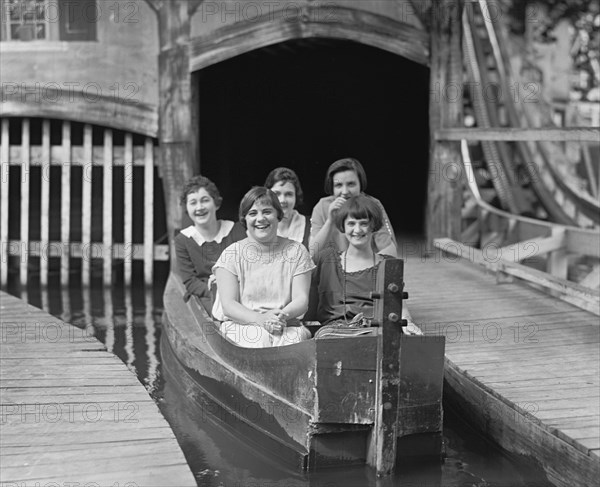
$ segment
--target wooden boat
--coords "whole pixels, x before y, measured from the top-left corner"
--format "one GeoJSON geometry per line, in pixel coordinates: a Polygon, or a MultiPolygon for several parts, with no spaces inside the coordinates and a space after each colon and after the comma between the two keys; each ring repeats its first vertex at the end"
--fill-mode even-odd
{"type": "MultiPolygon", "coordinates": [[[[224,337],[200,300],[183,301],[184,286],[176,274],[171,273],[164,294],[164,318],[162,348],[163,364],[184,388],[184,394],[212,399],[212,412],[226,412],[244,436],[258,433],[262,436],[261,446],[270,450],[282,461],[303,470],[313,470],[324,466],[366,463],[376,468],[378,473],[390,473],[398,460],[415,456],[441,457],[442,453],[442,392],[445,342],[443,337],[403,334],[400,321],[403,294],[402,259],[387,260],[378,276],[377,289],[380,294],[375,307],[380,322],[375,334],[367,336],[313,339],[287,346],[258,349],[241,348],[224,337]]],[[[205,399],[198,399],[199,405],[208,409],[205,399]]]]}

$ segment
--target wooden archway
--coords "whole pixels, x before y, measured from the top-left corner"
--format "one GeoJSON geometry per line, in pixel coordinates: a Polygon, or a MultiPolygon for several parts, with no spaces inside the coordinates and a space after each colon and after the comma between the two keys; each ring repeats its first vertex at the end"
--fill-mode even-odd
{"type": "Polygon", "coordinates": [[[429,33],[406,23],[394,20],[384,16],[359,10],[331,5],[298,7],[292,10],[284,9],[222,27],[203,35],[190,39],[190,72],[195,71],[239,55],[267,46],[291,40],[316,37],[346,40],[350,40],[399,55],[423,65],[429,65],[429,33]]]}
{"type": "MultiPolygon", "coordinates": [[[[270,12],[269,15],[224,26],[190,39],[190,20],[201,0],[174,0],[167,2],[148,0],[153,5],[159,19],[160,39],[159,74],[159,136],[170,232],[182,218],[177,202],[177,190],[197,165],[197,121],[191,111],[191,100],[195,96],[191,73],[208,66],[256,49],[288,40],[316,37],[349,40],[385,50],[429,67],[431,71],[430,87],[432,91],[429,108],[431,134],[442,127],[460,126],[462,110],[459,104],[440,103],[434,92],[449,83],[460,82],[462,73],[461,22],[463,0],[439,0],[438,6],[445,15],[430,15],[429,31],[384,16],[345,7],[331,5],[298,7],[293,17],[288,11],[270,12]]],[[[456,143],[431,140],[429,166],[437,169],[430,174],[428,186],[427,231],[428,241],[437,236],[456,236],[460,229],[460,186],[454,181],[437,177],[447,166],[460,160],[460,150],[456,143]]]]}
{"type": "Polygon", "coordinates": [[[111,96],[101,95],[101,86],[96,83],[89,83],[92,89],[85,91],[63,90],[58,83],[47,83],[56,85],[59,89],[54,89],[49,86],[38,88],[39,83],[18,86],[15,94],[7,90],[1,90],[3,99],[1,117],[32,117],[65,120],[71,120],[141,134],[150,137],[158,137],[158,116],[154,105],[137,100],[127,101],[118,100],[111,96]],[[34,93],[30,100],[24,93],[34,93]]]}

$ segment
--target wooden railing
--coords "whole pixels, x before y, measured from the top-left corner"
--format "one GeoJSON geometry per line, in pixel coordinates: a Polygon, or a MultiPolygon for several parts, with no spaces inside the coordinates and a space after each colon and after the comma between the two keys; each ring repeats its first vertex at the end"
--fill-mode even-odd
{"type": "Polygon", "coordinates": [[[597,314],[600,307],[600,230],[562,225],[512,214],[491,206],[481,198],[470,163],[467,141],[462,140],[462,150],[465,179],[472,197],[469,201],[475,206],[463,208],[465,216],[460,242],[445,238],[435,240],[434,245],[444,252],[461,257],[485,267],[501,276],[510,276],[525,280],[548,291],[556,296],[597,314]]]}
{"type": "MultiPolygon", "coordinates": [[[[515,277],[525,281],[545,290],[557,297],[600,316],[600,291],[567,280],[513,261],[502,258],[502,248],[494,252],[494,256],[490,257],[489,252],[486,248],[482,249],[475,248],[447,238],[434,239],[434,246],[444,252],[470,261],[496,273],[498,282],[512,281],[515,277]]],[[[538,247],[532,242],[526,242],[527,246],[532,245],[541,254],[560,251],[563,256],[566,251],[566,247],[559,247],[551,245],[552,250],[538,247]]],[[[597,270],[594,275],[598,278],[597,270]]]]}
{"type": "Polygon", "coordinates": [[[113,130],[84,124],[82,145],[73,145],[71,134],[71,121],[62,121],[60,143],[51,143],[51,120],[41,120],[41,145],[31,145],[31,119],[3,118],[1,122],[0,243],[0,286],[4,287],[7,282],[9,262],[18,261],[20,283],[27,283],[30,257],[39,257],[40,284],[47,285],[50,260],[57,258],[60,262],[61,285],[69,282],[70,258],[81,258],[81,279],[84,286],[89,285],[92,259],[102,260],[102,274],[105,285],[113,281],[113,266],[117,261],[124,264],[124,284],[131,284],[133,260],[143,260],[145,284],[152,284],[154,260],[168,260],[168,245],[154,245],[154,211],[156,203],[154,189],[156,174],[156,148],[151,137],[136,137],[138,144],[134,145],[134,133],[124,133],[124,144],[119,146],[113,143],[113,130]],[[134,239],[134,186],[142,189],[143,194],[135,194],[135,205],[143,204],[142,238],[134,239]],[[60,215],[60,239],[51,240],[50,223],[60,215]],[[114,237],[117,215],[123,222],[122,241],[117,242],[114,237]],[[81,191],[81,208],[75,208],[71,193],[81,191]],[[21,144],[11,144],[11,129],[21,134],[21,144]],[[102,228],[102,240],[92,240],[92,229],[102,228]],[[97,184],[93,195],[93,178],[102,178],[101,195],[97,184]],[[30,228],[40,235],[39,241],[30,239],[30,228]],[[124,207],[118,207],[114,200],[117,195],[122,199],[124,207]],[[93,130],[97,140],[101,138],[103,145],[93,145],[93,130]],[[19,226],[10,216],[20,213],[19,226]],[[40,209],[32,208],[32,201],[40,201],[40,209]],[[32,188],[39,188],[39,198],[30,192],[32,188]],[[74,233],[82,235],[79,240],[72,239],[74,233]],[[21,198],[8,198],[19,193],[21,198]],[[13,172],[20,175],[18,182],[13,172]],[[36,165],[40,171],[31,171],[36,165]],[[12,236],[9,240],[9,223],[12,236]],[[73,171],[78,166],[82,171],[73,171]],[[117,166],[123,170],[114,171],[117,166]]]}

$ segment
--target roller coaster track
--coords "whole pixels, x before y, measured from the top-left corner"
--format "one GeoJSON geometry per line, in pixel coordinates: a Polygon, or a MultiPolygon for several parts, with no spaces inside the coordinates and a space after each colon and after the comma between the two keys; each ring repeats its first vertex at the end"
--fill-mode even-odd
{"type": "MultiPolygon", "coordinates": [[[[562,225],[584,227],[597,227],[600,223],[600,203],[577,187],[573,177],[566,173],[566,157],[558,145],[544,141],[532,142],[508,142],[480,141],[487,176],[492,185],[500,207],[513,214],[542,218],[562,225]]],[[[486,0],[469,4],[473,7],[463,17],[463,49],[469,83],[467,87],[477,126],[483,128],[501,127],[534,128],[532,110],[539,110],[539,103],[525,103],[508,94],[521,83],[513,76],[499,19],[490,20],[484,14],[487,8],[486,0]],[[487,88],[495,88],[495,93],[487,88]]],[[[551,122],[544,119],[544,124],[551,122]]]]}
{"type": "Polygon", "coordinates": [[[511,274],[545,288],[560,298],[600,315],[600,230],[569,226],[513,214],[496,208],[483,200],[476,182],[472,175],[474,170],[471,164],[468,143],[463,140],[461,144],[462,159],[466,170],[468,187],[473,199],[476,203],[474,219],[463,233],[459,243],[442,238],[435,244],[444,251],[459,254],[496,272],[511,274]]]}

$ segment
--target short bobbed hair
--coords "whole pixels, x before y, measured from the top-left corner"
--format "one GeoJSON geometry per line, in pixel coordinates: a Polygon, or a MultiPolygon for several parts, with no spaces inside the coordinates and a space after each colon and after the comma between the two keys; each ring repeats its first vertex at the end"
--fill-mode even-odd
{"type": "Polygon", "coordinates": [[[276,210],[278,221],[283,220],[284,213],[277,197],[273,191],[265,187],[259,186],[255,186],[248,191],[241,200],[239,208],[239,220],[243,227],[247,229],[245,218],[254,204],[258,202],[263,204],[272,206],[276,210]]]}
{"type": "Polygon", "coordinates": [[[270,189],[272,189],[275,184],[280,182],[284,183],[288,182],[292,183],[295,189],[296,197],[296,206],[303,204],[303,193],[298,176],[293,170],[286,167],[279,167],[272,170],[268,175],[265,181],[264,186],[270,189]]]}
{"type": "Polygon", "coordinates": [[[188,194],[196,192],[202,188],[204,188],[213,199],[218,209],[220,207],[223,199],[216,185],[208,178],[200,175],[198,175],[189,179],[184,185],[180,197],[180,203],[182,206],[186,206],[188,194]]]}
{"type": "Polygon", "coordinates": [[[336,173],[346,171],[353,171],[356,173],[359,180],[361,193],[362,192],[366,191],[367,185],[367,179],[365,171],[361,163],[356,158],[344,158],[336,161],[331,164],[328,169],[325,177],[324,190],[327,195],[333,195],[333,178],[336,173]]]}
{"type": "Polygon", "coordinates": [[[335,213],[334,219],[335,227],[343,233],[345,232],[344,225],[345,221],[349,217],[357,219],[367,219],[372,224],[371,229],[374,233],[381,229],[384,223],[384,219],[383,212],[379,204],[372,198],[363,194],[350,197],[335,213]]]}

